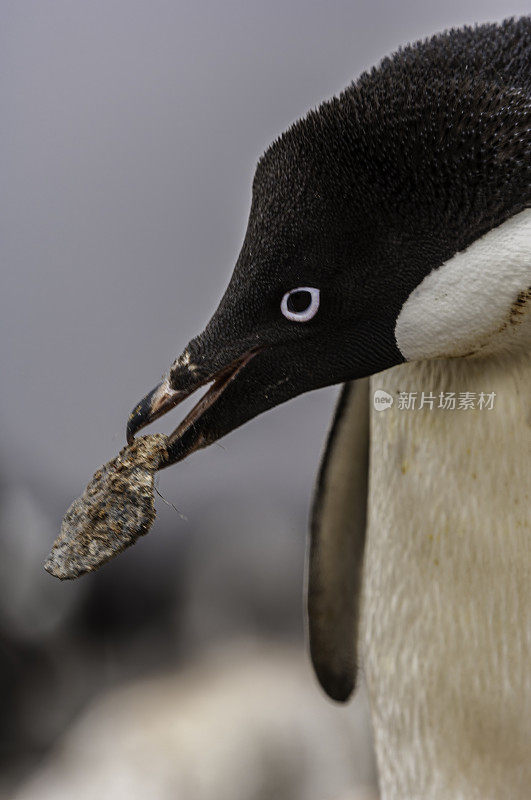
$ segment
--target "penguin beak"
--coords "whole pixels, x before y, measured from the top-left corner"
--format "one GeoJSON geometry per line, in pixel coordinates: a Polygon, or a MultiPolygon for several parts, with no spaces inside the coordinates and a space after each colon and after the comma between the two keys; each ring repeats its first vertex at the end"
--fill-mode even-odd
{"type": "Polygon", "coordinates": [[[294,342],[262,341],[249,347],[249,342],[221,344],[210,337],[192,341],[172,367],[168,376],[138,403],[129,416],[127,427],[127,438],[129,445],[137,432],[173,408],[200,388],[209,384],[209,388],[179,425],[166,439],[167,458],[160,464],[159,469],[180,461],[192,453],[211,444],[258,415],[308,390],[332,383],[328,371],[321,376],[319,366],[315,364],[315,350],[304,341],[294,342]]]}
{"type": "MultiPolygon", "coordinates": [[[[143,428],[165,414],[204,385],[211,384],[208,390],[171,435],[168,439],[168,446],[180,439],[185,432],[197,423],[200,418],[216,401],[230,384],[262,348],[254,348],[237,358],[227,366],[208,377],[190,381],[188,374],[185,382],[187,388],[173,389],[168,376],[142,399],[131,412],[128,419],[126,433],[128,445],[132,443],[136,434],[143,428]]],[[[185,453],[181,457],[207,444],[202,437],[198,437],[194,447],[185,453]]],[[[178,459],[173,458],[165,466],[178,459]]]]}
{"type": "Polygon", "coordinates": [[[325,337],[317,330],[311,334],[290,340],[276,336],[250,336],[237,342],[224,342],[212,331],[193,340],[173,365],[168,376],[131,411],[127,425],[127,439],[130,444],[137,432],[173,408],[200,388],[209,384],[209,388],[176,429],[166,439],[167,456],[158,469],[180,461],[192,453],[211,444],[258,415],[308,391],[370,375],[399,363],[404,359],[394,345],[387,320],[368,320],[347,331],[338,326],[328,329],[325,337]]]}

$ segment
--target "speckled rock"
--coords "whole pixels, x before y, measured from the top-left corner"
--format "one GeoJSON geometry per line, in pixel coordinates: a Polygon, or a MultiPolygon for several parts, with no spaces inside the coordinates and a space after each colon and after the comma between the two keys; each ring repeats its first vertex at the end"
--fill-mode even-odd
{"type": "Polygon", "coordinates": [[[166,437],[158,434],[140,437],[120,452],[118,456],[98,469],[82,495],[72,503],[64,517],[59,535],[54,543],[44,567],[49,573],[60,579],[72,579],[98,568],[147,533],[153,524],[156,514],[154,503],[154,475],[166,455],[166,437]]]}

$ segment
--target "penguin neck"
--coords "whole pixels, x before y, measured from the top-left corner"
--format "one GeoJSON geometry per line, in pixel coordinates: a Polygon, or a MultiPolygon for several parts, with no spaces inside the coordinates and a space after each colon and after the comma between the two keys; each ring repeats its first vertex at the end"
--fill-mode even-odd
{"type": "Polygon", "coordinates": [[[528,749],[531,732],[531,704],[529,579],[531,574],[528,471],[531,452],[531,358],[529,352],[515,347],[511,356],[427,361],[401,365],[371,379],[372,388],[388,391],[394,398],[393,407],[371,413],[369,514],[363,589],[363,651],[381,779],[382,800],[419,800],[451,797],[457,800],[488,797],[492,800],[527,798],[531,777],[528,749]],[[474,400],[476,408],[439,408],[439,396],[453,392],[474,400]],[[416,410],[400,408],[398,398],[417,392],[416,410]],[[435,395],[434,407],[418,408],[422,392],[435,395]],[[493,407],[477,408],[480,394],[493,395],[493,407]]]}

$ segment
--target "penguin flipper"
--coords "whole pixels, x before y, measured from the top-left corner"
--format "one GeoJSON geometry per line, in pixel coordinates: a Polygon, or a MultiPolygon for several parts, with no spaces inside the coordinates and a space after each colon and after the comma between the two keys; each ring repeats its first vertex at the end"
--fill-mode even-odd
{"type": "Polygon", "coordinates": [[[365,378],[344,384],[334,415],[319,473],[314,498],[310,527],[309,560],[307,570],[307,602],[309,647],[314,670],[323,689],[333,700],[345,702],[355,688],[357,673],[357,645],[363,557],[366,528],[369,451],[369,379],[365,378]]]}

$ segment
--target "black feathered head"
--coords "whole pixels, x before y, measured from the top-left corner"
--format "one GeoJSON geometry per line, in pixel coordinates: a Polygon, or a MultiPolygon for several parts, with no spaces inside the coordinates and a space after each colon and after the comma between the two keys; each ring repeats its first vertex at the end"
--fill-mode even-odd
{"type": "Polygon", "coordinates": [[[403,49],[290,128],[267,151],[258,164],[246,236],[228,288],[205,331],[192,340],[172,366],[166,379],[139,403],[129,418],[128,437],[200,387],[210,382],[212,386],[169,439],[169,464],[212,442],[258,414],[308,390],[377,373],[404,360],[395,338],[395,322],[406,299],[430,272],[529,204],[530,18],[515,21],[456,30],[403,49]]]}

